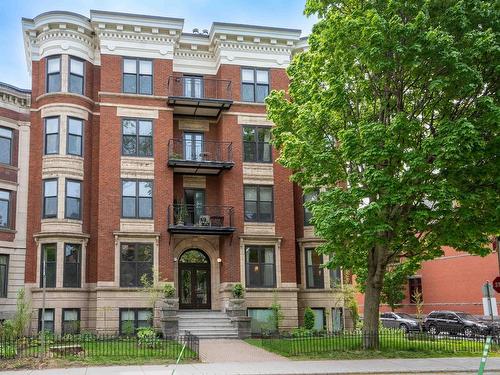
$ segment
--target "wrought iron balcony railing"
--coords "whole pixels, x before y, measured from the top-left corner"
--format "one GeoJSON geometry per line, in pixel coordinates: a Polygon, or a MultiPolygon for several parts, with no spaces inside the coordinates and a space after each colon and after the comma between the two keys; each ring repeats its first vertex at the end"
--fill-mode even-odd
{"type": "Polygon", "coordinates": [[[168,83],[168,95],[174,97],[194,99],[201,99],[232,100],[232,86],[230,80],[211,78],[207,78],[199,76],[169,76],[168,83]]]}
{"type": "Polygon", "coordinates": [[[213,234],[226,234],[234,232],[235,229],[233,225],[234,208],[232,206],[214,205],[182,204],[173,204],[168,207],[168,228],[171,233],[190,233],[213,234]]]}
{"type": "Polygon", "coordinates": [[[168,148],[169,154],[169,161],[180,161],[198,163],[202,162],[215,163],[233,163],[232,150],[232,142],[207,141],[202,140],[170,139],[168,148]]]}

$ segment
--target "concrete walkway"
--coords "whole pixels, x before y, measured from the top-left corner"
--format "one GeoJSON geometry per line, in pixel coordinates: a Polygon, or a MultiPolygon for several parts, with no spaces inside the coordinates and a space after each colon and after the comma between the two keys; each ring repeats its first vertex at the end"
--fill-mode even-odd
{"type": "MultiPolygon", "coordinates": [[[[248,362],[203,363],[161,366],[137,366],[77,368],[38,370],[26,370],[1,372],[1,375],[132,375],[252,375],[256,374],[267,375],[313,374],[317,375],[334,374],[418,374],[476,374],[479,364],[479,358],[440,358],[438,359],[398,359],[376,360],[328,361],[282,361],[248,362]]],[[[500,358],[490,358],[487,363],[487,370],[484,374],[500,374],[500,358]]]]}
{"type": "Polygon", "coordinates": [[[202,339],[200,342],[200,360],[203,362],[212,363],[235,362],[252,362],[275,361],[288,361],[288,359],[277,354],[272,353],[265,350],[249,344],[244,341],[235,339],[202,339]]]}

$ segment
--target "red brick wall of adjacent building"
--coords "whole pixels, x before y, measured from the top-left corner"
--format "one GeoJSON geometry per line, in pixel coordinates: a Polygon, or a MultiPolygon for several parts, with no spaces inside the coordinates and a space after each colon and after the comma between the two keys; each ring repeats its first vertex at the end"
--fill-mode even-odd
{"type": "MultiPolygon", "coordinates": [[[[415,274],[422,279],[422,291],[424,304],[423,309],[426,314],[434,310],[450,310],[463,311],[474,314],[483,314],[482,295],[481,287],[487,281],[491,281],[500,274],[499,269],[498,254],[495,252],[485,257],[475,256],[446,247],[443,256],[434,260],[423,263],[421,269],[415,274]]],[[[416,306],[410,302],[408,285],[406,288],[406,297],[398,311],[416,313],[416,306]]],[[[359,293],[358,301],[362,310],[364,300],[363,295],[359,293]]],[[[390,311],[389,306],[382,306],[381,311],[390,311]]],[[[498,305],[500,302],[500,296],[496,295],[498,305]]]]}

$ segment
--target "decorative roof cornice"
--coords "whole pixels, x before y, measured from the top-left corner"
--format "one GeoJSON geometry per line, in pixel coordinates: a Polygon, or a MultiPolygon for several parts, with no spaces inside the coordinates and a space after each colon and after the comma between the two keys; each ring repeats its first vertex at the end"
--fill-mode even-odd
{"type": "Polygon", "coordinates": [[[1,102],[25,109],[29,108],[30,104],[31,94],[31,90],[18,88],[14,86],[4,83],[0,82],[0,100],[1,102]]]}

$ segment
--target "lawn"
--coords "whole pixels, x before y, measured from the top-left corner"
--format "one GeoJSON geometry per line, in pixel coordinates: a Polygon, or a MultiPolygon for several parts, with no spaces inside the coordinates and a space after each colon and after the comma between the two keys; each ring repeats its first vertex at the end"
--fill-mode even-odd
{"type": "MultiPolygon", "coordinates": [[[[50,344],[48,348],[78,345],[83,348],[83,352],[77,355],[69,352],[55,353],[50,348],[43,360],[37,358],[41,350],[40,345],[29,345],[16,351],[15,347],[3,345],[2,352],[4,358],[0,359],[3,369],[76,366],[97,365],[117,365],[164,364],[175,363],[184,345],[174,340],[160,340],[152,347],[141,345],[134,339],[113,339],[111,340],[98,340],[76,341],[72,342],[62,341],[50,344]]],[[[197,354],[186,346],[183,353],[181,362],[196,361],[197,354]]]]}
{"type": "MultiPolygon", "coordinates": [[[[387,336],[381,335],[380,342],[380,349],[375,351],[362,350],[362,340],[360,335],[342,335],[319,337],[284,338],[258,339],[247,339],[246,341],[251,344],[292,359],[359,359],[382,358],[421,358],[444,357],[480,357],[483,349],[483,342],[451,337],[444,337],[434,338],[426,335],[418,336],[407,336],[400,334],[387,336]]],[[[490,356],[500,356],[500,349],[498,345],[493,345],[490,352],[490,356]]]]}

